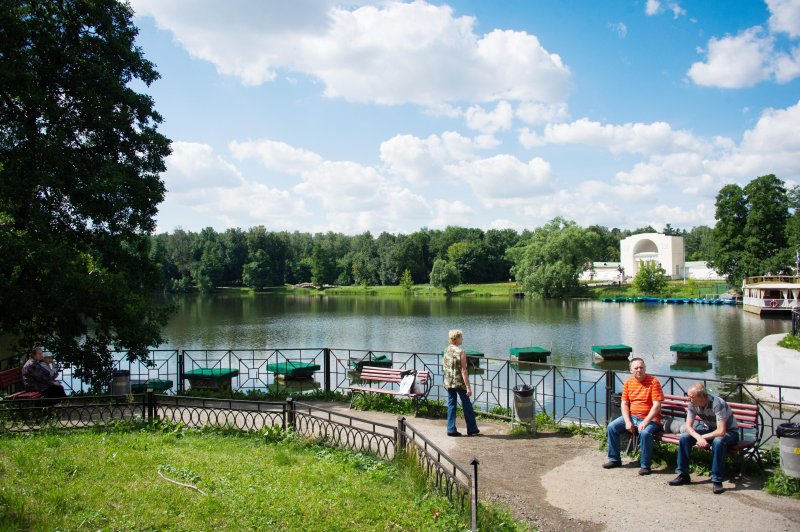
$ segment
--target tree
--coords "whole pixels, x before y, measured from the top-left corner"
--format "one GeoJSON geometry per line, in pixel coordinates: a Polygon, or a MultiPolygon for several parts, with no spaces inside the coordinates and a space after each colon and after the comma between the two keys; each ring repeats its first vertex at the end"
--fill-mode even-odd
{"type": "Polygon", "coordinates": [[[707,226],[696,226],[684,236],[685,246],[686,261],[709,261],[713,255],[714,244],[713,235],[713,230],[707,226]]]}
{"type": "Polygon", "coordinates": [[[646,261],[639,264],[639,270],[634,278],[633,285],[635,289],[644,294],[649,294],[657,295],[663,293],[667,286],[668,282],[665,270],[655,261],[646,261]]]}
{"type": "Polygon", "coordinates": [[[404,271],[400,281],[400,285],[405,292],[410,292],[413,287],[413,281],[411,273],[409,269],[404,270],[404,271]]]}
{"type": "Polygon", "coordinates": [[[709,263],[716,271],[727,276],[728,282],[732,286],[741,281],[743,276],[744,242],[743,235],[747,217],[747,203],[743,189],[734,183],[723,187],[717,195],[716,200],[716,217],[717,222],[713,230],[714,247],[713,254],[709,263]]]}
{"type": "Polygon", "coordinates": [[[524,244],[509,250],[509,256],[514,262],[512,272],[518,281],[522,282],[526,292],[539,294],[546,298],[564,297],[578,288],[578,276],[584,271],[586,263],[591,261],[590,253],[596,246],[597,234],[581,228],[573,222],[557,217],[532,233],[524,244]]]}
{"type": "Polygon", "coordinates": [[[115,0],[63,0],[56,2],[5,0],[0,11],[0,55],[2,62],[0,85],[0,197],[0,333],[11,335],[20,349],[39,342],[56,353],[61,361],[76,365],[76,375],[98,385],[111,374],[113,348],[126,349],[130,359],[146,359],[149,347],[162,341],[160,332],[168,311],[152,302],[149,292],[158,285],[158,268],[150,259],[148,237],[155,227],[154,217],[166,191],[158,175],[165,170],[164,158],[170,153],[170,141],[156,130],[162,117],[156,112],[151,98],[134,90],[137,81],[149,86],[159,75],[135,43],[137,32],[129,5],[115,0]]]}
{"type": "Polygon", "coordinates": [[[443,259],[436,259],[429,276],[431,285],[438,288],[444,288],[448,295],[452,293],[452,288],[460,284],[460,278],[458,270],[454,264],[443,259]]]}

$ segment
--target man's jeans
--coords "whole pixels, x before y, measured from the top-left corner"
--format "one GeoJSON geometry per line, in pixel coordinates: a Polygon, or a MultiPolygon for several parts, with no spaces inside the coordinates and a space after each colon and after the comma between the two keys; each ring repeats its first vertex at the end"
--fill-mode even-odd
{"type": "Polygon", "coordinates": [[[466,389],[462,388],[448,388],[448,418],[447,429],[448,433],[453,433],[457,431],[456,426],[457,397],[460,397],[462,405],[468,433],[476,433],[478,429],[472,404],[466,393],[466,389]]]}
{"type": "MultiPolygon", "coordinates": [[[[661,429],[661,425],[652,420],[643,430],[639,431],[639,440],[641,453],[640,466],[644,468],[650,468],[651,466],[654,435],[661,429]]],[[[620,435],[626,431],[624,417],[620,416],[609,424],[607,429],[608,443],[608,457],[609,461],[621,463],[620,452],[620,435]]],[[[630,417],[635,427],[645,419],[632,415],[630,417]]]]}
{"type": "MultiPolygon", "coordinates": [[[[738,431],[730,431],[721,437],[715,437],[711,443],[712,459],[712,482],[723,482],[725,463],[728,448],[738,442],[739,438],[738,431]]],[[[690,461],[691,451],[697,440],[686,432],[680,436],[676,472],[682,475],[688,475],[690,461]]],[[[696,431],[702,434],[712,431],[709,429],[696,431]]]]}

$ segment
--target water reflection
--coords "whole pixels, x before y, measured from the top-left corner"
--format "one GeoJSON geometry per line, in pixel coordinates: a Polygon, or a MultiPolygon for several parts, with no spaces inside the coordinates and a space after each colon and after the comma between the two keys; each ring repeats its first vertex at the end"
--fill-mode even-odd
{"type": "Polygon", "coordinates": [[[438,353],[446,346],[448,329],[457,328],[464,330],[464,347],[485,353],[486,357],[508,359],[508,348],[536,345],[552,350],[549,363],[592,368],[591,345],[620,343],[632,346],[634,355],[644,358],[650,372],[668,374],[682,370],[671,366],[676,362],[668,347],[675,343],[706,343],[714,345],[709,361],[713,366],[693,373],[699,376],[747,379],[757,372],[756,345],[765,335],[786,332],[790,327],[789,320],[763,319],[732,306],[616,304],[585,300],[543,301],[530,298],[476,298],[430,299],[422,297],[303,296],[226,292],[210,296],[185,296],[165,332],[169,340],[167,347],[188,349],[263,348],[314,348],[325,347],[438,353]]]}

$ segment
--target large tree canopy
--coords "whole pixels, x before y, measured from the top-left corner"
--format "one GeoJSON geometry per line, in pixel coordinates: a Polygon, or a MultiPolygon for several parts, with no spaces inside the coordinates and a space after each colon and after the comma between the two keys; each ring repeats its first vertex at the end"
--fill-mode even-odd
{"type": "Polygon", "coordinates": [[[0,0],[0,165],[0,332],[14,336],[21,346],[37,342],[54,351],[62,361],[76,363],[80,376],[107,376],[111,365],[110,347],[129,350],[132,358],[145,358],[148,346],[158,344],[166,310],[151,302],[150,293],[159,273],[149,258],[148,239],[165,188],[159,177],[170,149],[170,141],[156,130],[161,120],[150,97],[132,90],[132,82],[152,83],[159,75],[134,42],[137,33],[129,6],[115,0],[0,0]]]}
{"type": "Polygon", "coordinates": [[[558,217],[532,232],[528,239],[519,246],[509,250],[509,255],[514,261],[512,272],[518,280],[522,282],[526,292],[536,293],[546,298],[563,297],[579,289],[578,277],[591,260],[591,251],[595,249],[599,238],[597,233],[581,228],[573,222],[558,217]]]}

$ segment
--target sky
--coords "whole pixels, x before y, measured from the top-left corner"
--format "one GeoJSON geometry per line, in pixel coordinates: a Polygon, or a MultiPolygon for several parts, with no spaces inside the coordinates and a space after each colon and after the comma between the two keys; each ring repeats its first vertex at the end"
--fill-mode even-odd
{"type": "Polygon", "coordinates": [[[773,173],[790,187],[800,184],[800,0],[563,0],[518,0],[429,2],[298,0],[130,0],[139,32],[137,43],[162,76],[150,86],[135,86],[150,95],[164,120],[159,130],[174,142],[163,179],[168,190],[157,217],[158,231],[264,227],[270,231],[405,233],[448,226],[533,229],[559,216],[585,227],[597,224],[621,229],[714,226],[716,193],[728,183],[744,185],[756,177],[773,173]]]}

